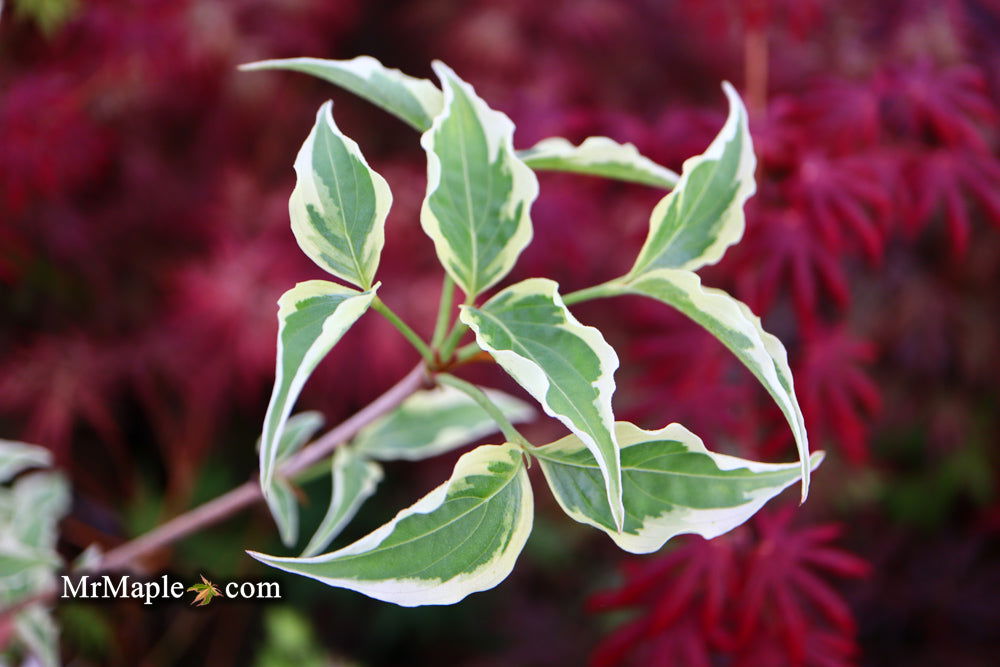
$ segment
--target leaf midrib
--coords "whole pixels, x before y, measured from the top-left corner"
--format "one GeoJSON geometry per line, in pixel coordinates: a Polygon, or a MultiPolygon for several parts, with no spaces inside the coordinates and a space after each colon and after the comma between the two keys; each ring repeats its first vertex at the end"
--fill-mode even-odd
{"type": "MultiPolygon", "coordinates": [[[[444,523],[423,534],[408,539],[391,546],[384,547],[380,544],[372,549],[361,553],[343,556],[326,562],[333,563],[340,563],[394,549],[424,538],[443,529],[485,505],[507,488],[516,477],[522,463],[518,462],[514,467],[513,472],[509,478],[492,493],[483,498],[481,502],[477,503],[444,523]]],[[[456,500],[446,498],[442,504],[430,511],[436,511],[449,502],[456,500]]],[[[419,514],[415,513],[402,518],[404,519],[419,514]]],[[[385,539],[389,538],[393,534],[390,532],[385,539]]]]}
{"type": "MultiPolygon", "coordinates": [[[[790,472],[794,469],[757,472],[753,471],[747,467],[735,468],[730,471],[723,471],[719,474],[688,473],[669,470],[664,470],[622,465],[621,470],[623,474],[627,472],[637,472],[664,475],[669,475],[694,478],[715,479],[732,479],[738,476],[721,474],[727,472],[734,472],[740,470],[745,470],[755,477],[767,477],[778,476],[790,472]]],[[[599,466],[566,461],[546,454],[537,450],[532,453],[536,457],[555,464],[600,472],[599,466]]],[[[675,455],[690,454],[699,452],[683,452],[675,455]]],[[[790,464],[797,469],[799,464],[790,464]]],[[[672,455],[658,455],[660,456],[674,456],[672,455]]]]}
{"type": "MultiPolygon", "coordinates": [[[[348,230],[343,197],[341,190],[340,179],[333,157],[329,137],[324,139],[324,146],[333,176],[338,202],[339,221],[353,261],[359,282],[367,289],[370,285],[367,276],[362,268],[354,246],[354,240],[348,230]]],[[[323,121],[325,128],[334,138],[338,135],[332,128],[328,126],[325,117],[323,121]]],[[[342,142],[350,164],[353,156],[346,143],[342,142]]],[[[352,171],[357,184],[357,172],[355,164],[351,164],[352,171]]],[[[373,196],[377,198],[377,193],[373,192],[373,196]]]]}
{"type": "MultiPolygon", "coordinates": [[[[647,260],[639,271],[644,271],[651,265],[655,263],[656,258],[663,255],[665,251],[679,236],[685,225],[675,224],[661,245],[660,250],[656,252],[654,257],[647,260]]],[[[676,215],[679,220],[682,195],[686,194],[684,189],[678,187],[666,196],[675,197],[660,223],[661,225],[674,209],[677,209],[676,215]]],[[[725,155],[725,148],[723,154],[714,159],[708,159],[701,154],[702,160],[687,173],[682,175],[686,186],[690,181],[690,177],[697,170],[710,162],[721,163],[725,155]]],[[[707,182],[699,192],[693,193],[695,198],[689,205],[685,206],[686,211],[695,210],[701,202],[709,190],[709,183],[707,182]]],[[[743,135],[739,124],[742,120],[742,113],[737,121],[737,135],[743,135]]],[[[708,180],[714,181],[714,173],[713,178],[708,180]]],[[[733,141],[738,137],[734,136],[733,141]]],[[[739,188],[738,184],[737,193],[739,188]]]]}
{"type": "MultiPolygon", "coordinates": [[[[590,419],[581,412],[562,387],[557,383],[545,372],[544,367],[534,355],[524,345],[519,343],[516,335],[497,317],[484,310],[478,311],[497,324],[510,338],[513,346],[520,348],[524,352],[519,354],[529,360],[542,370],[548,380],[549,387],[554,387],[563,397],[568,405],[572,407],[581,420],[593,431],[593,426],[590,419]]],[[[593,432],[589,434],[595,439],[595,443],[600,447],[597,434],[593,432]]],[[[581,375],[580,376],[585,382],[588,380],[581,375]]],[[[568,364],[571,368],[575,368],[572,364],[568,364]]],[[[547,406],[550,402],[546,399],[547,406]]],[[[535,323],[535,325],[542,326],[535,323]]]]}

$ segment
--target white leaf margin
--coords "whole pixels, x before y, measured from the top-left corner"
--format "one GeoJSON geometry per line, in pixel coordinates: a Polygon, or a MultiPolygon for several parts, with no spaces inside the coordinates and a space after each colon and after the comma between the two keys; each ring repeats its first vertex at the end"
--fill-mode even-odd
{"type": "Polygon", "coordinates": [[[513,145],[514,124],[506,114],[491,108],[478,95],[471,85],[463,80],[446,64],[436,60],[431,65],[441,81],[444,92],[444,104],[442,112],[435,117],[431,128],[422,134],[420,142],[427,156],[427,186],[420,213],[421,227],[434,242],[441,263],[470,300],[503,279],[512,269],[521,253],[530,243],[533,237],[533,227],[530,215],[531,206],[540,193],[536,175],[517,155],[513,145]],[[514,234],[507,240],[505,250],[487,267],[474,266],[471,278],[476,281],[480,274],[491,274],[483,285],[466,285],[460,276],[453,275],[454,267],[465,263],[456,255],[442,232],[440,223],[430,206],[431,197],[441,185],[442,164],[440,158],[435,151],[437,131],[450,116],[455,93],[454,88],[460,89],[469,101],[478,119],[487,143],[487,157],[491,164],[495,162],[502,149],[507,151],[511,171],[512,189],[503,213],[513,216],[519,202],[523,201],[524,206],[514,234]]]}
{"type": "Polygon", "coordinates": [[[426,115],[426,119],[413,119],[378,97],[350,86],[345,83],[333,83],[391,113],[420,131],[426,130],[429,123],[441,110],[443,103],[443,96],[440,90],[429,80],[408,75],[397,69],[387,67],[374,57],[363,55],[347,60],[333,60],[309,57],[264,60],[245,64],[239,66],[240,71],[253,71],[273,69],[290,70],[317,76],[310,68],[328,68],[359,77],[368,82],[377,74],[382,74],[395,81],[404,88],[416,99],[426,115]]]}
{"type": "MultiPolygon", "coordinates": [[[[657,269],[645,273],[628,282],[610,284],[622,294],[638,294],[678,308],[642,288],[644,283],[662,280],[678,287],[689,295],[700,311],[750,340],[753,348],[741,351],[754,359],[759,372],[740,359],[757,378],[775,401],[788,422],[795,440],[802,469],[802,483],[801,502],[807,499],[810,485],[809,444],[803,414],[795,393],[793,379],[785,347],[778,338],[763,329],[760,319],[746,305],[723,290],[702,285],[700,276],[694,272],[680,269],[657,269]]],[[[739,358],[739,354],[722,339],[717,338],[739,358]]],[[[695,319],[690,313],[683,313],[690,318],[695,319]]]]}
{"type": "MultiPolygon", "coordinates": [[[[441,429],[433,440],[418,448],[395,448],[370,443],[376,432],[380,422],[373,423],[358,433],[351,445],[360,453],[382,461],[399,460],[416,461],[436,456],[498,432],[500,428],[486,412],[482,411],[482,419],[474,425],[464,424],[454,424],[441,429]]],[[[409,409],[433,414],[435,410],[455,406],[479,407],[468,395],[451,386],[440,385],[432,389],[419,391],[407,398],[403,405],[409,409]]],[[[488,388],[481,388],[486,395],[503,413],[512,424],[526,423],[538,414],[531,405],[502,391],[488,388]]],[[[382,418],[386,420],[393,418],[391,413],[382,418]]]]}
{"type": "MultiPolygon", "coordinates": [[[[646,520],[638,533],[614,532],[582,513],[565,505],[559,494],[553,493],[564,512],[574,520],[605,532],[622,549],[633,554],[645,554],[657,551],[672,538],[682,534],[697,534],[707,539],[715,538],[741,525],[755,514],[770,500],[796,482],[798,478],[794,477],[779,487],[762,487],[749,493],[746,503],[738,506],[708,510],[691,508],[681,509],[677,506],[666,514],[646,520]]],[[[678,423],[672,423],[659,430],[646,431],[628,422],[617,422],[616,429],[623,450],[631,446],[655,440],[670,440],[680,442],[692,452],[708,455],[719,468],[724,471],[744,468],[754,472],[789,471],[799,467],[798,463],[776,464],[757,462],[709,451],[699,437],[678,423]]],[[[549,452],[573,450],[573,436],[569,436],[545,447],[549,452]]],[[[825,456],[824,452],[815,452],[807,464],[813,469],[821,464],[825,456]]],[[[539,459],[544,474],[551,488],[550,473],[547,466],[552,465],[541,455],[539,459]]]]}
{"type": "Polygon", "coordinates": [[[608,137],[600,136],[590,136],[576,146],[563,137],[551,137],[542,140],[530,148],[518,151],[518,156],[530,167],[538,171],[563,171],[604,177],[616,180],[625,180],[668,189],[675,187],[680,179],[680,175],[642,155],[633,143],[620,143],[608,137]],[[629,179],[622,177],[610,176],[594,171],[589,171],[587,167],[599,167],[606,164],[617,165],[627,168],[631,168],[645,175],[645,180],[629,179]],[[544,161],[557,160],[563,162],[565,166],[555,166],[543,165],[544,161]]]}
{"type": "Polygon", "coordinates": [[[279,325],[276,362],[276,377],[262,431],[260,453],[260,472],[262,489],[266,499],[271,492],[281,434],[301,391],[312,372],[329,351],[368,309],[381,283],[377,283],[369,290],[362,292],[323,280],[312,280],[299,283],[280,297],[278,315],[279,325]],[[306,299],[325,295],[349,295],[324,322],[319,336],[312,342],[292,376],[284,402],[279,411],[275,406],[284,372],[283,359],[283,349],[281,338],[288,316],[296,310],[296,304],[306,299]]]}
{"type": "MultiPolygon", "coordinates": [[[[363,290],[370,289],[379,264],[380,257],[385,241],[385,223],[393,202],[393,197],[387,181],[370,166],[357,143],[340,130],[332,116],[332,102],[326,101],[317,112],[315,123],[297,155],[293,166],[297,179],[289,200],[289,213],[293,234],[301,250],[318,266],[335,276],[359,286],[363,290]],[[329,266],[323,258],[322,248],[329,243],[315,230],[308,213],[308,205],[313,204],[321,214],[326,212],[320,205],[321,199],[313,164],[313,158],[318,130],[321,124],[325,124],[327,128],[344,146],[349,155],[357,159],[370,175],[375,199],[373,228],[365,240],[360,258],[353,257],[358,276],[345,275],[329,266]],[[363,262],[370,257],[371,266],[362,266],[363,262]]],[[[353,254],[354,241],[346,228],[350,221],[344,220],[343,234],[353,254]]]]}
{"type": "MultiPolygon", "coordinates": [[[[717,263],[731,246],[739,242],[745,232],[745,214],[743,208],[747,200],[756,193],[755,173],[757,162],[749,129],[748,113],[737,91],[727,80],[721,85],[729,104],[729,113],[723,127],[708,147],[702,154],[689,158],[683,163],[680,178],[673,191],[659,201],[650,215],[650,227],[649,238],[652,238],[676,198],[683,197],[691,173],[704,162],[717,161],[723,156],[726,144],[737,135],[738,130],[742,130],[744,141],[736,174],[742,175],[732,202],[725,212],[730,216],[712,242],[699,256],[689,260],[679,268],[693,271],[705,266],[717,263]]],[[[650,270],[648,261],[642,263],[646,248],[644,243],[634,266],[630,271],[629,277],[636,277],[650,270]]]]}
{"type": "Polygon", "coordinates": [[[292,564],[321,563],[344,556],[360,554],[378,547],[393,531],[401,520],[411,515],[431,513],[443,504],[452,485],[461,483],[466,476],[491,474],[489,464],[503,457],[520,456],[520,451],[510,443],[502,445],[483,445],[462,456],[457,463],[451,478],[411,506],[401,511],[388,523],[354,543],[334,552],[309,558],[278,557],[247,551],[250,556],[267,565],[308,577],[332,586],[356,591],[372,598],[406,607],[455,604],[471,594],[493,588],[509,576],[531,531],[533,523],[533,499],[531,487],[523,461],[518,463],[519,468],[508,483],[517,483],[522,487],[521,499],[508,545],[495,559],[471,572],[460,574],[447,580],[395,579],[376,581],[332,578],[309,574],[287,567],[292,564]]]}
{"type": "MultiPolygon", "coordinates": [[[[616,461],[616,470],[612,471],[593,436],[580,429],[568,416],[558,413],[546,400],[551,385],[545,371],[533,361],[512,350],[501,350],[493,347],[481,332],[471,308],[462,305],[459,319],[473,330],[478,346],[492,356],[541,406],[546,414],[558,420],[583,441],[594,455],[605,479],[610,507],[619,529],[623,526],[624,516],[620,462],[620,456],[616,461]]],[[[616,387],[614,376],[620,364],[617,354],[598,329],[580,323],[565,304],[558,290],[558,282],[543,278],[532,278],[517,283],[505,289],[493,297],[492,301],[508,293],[515,293],[525,296],[539,294],[549,297],[566,318],[562,326],[583,340],[598,358],[600,371],[598,377],[590,384],[598,391],[594,404],[617,452],[620,447],[616,440],[612,402],[616,387]]],[[[479,310],[488,311],[490,301],[479,310]]]]}
{"type": "Polygon", "coordinates": [[[357,513],[362,504],[373,495],[384,474],[382,467],[376,462],[357,455],[352,447],[342,446],[336,450],[332,459],[331,485],[331,500],[326,513],[309,542],[302,553],[302,557],[310,557],[316,555],[341,533],[343,529],[357,513]],[[363,466],[363,473],[358,491],[351,498],[344,495],[347,485],[346,472],[351,463],[356,460],[363,466]]]}
{"type": "Polygon", "coordinates": [[[52,455],[49,450],[40,446],[17,441],[0,439],[0,483],[6,482],[24,470],[34,467],[49,467],[52,463],[52,455]]]}

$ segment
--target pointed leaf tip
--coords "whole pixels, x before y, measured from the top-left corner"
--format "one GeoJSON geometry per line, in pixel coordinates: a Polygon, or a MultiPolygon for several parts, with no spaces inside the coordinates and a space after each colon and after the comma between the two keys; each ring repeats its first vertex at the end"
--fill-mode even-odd
{"type": "Polygon", "coordinates": [[[273,485],[280,440],[292,408],[308,378],[320,362],[346,332],[368,309],[379,286],[375,285],[369,291],[361,292],[326,281],[315,280],[300,283],[279,298],[278,318],[279,326],[275,384],[263,425],[260,450],[260,469],[262,489],[266,497],[274,497],[273,485]]]}
{"type": "MultiPolygon", "coordinates": [[[[677,534],[694,533],[710,539],[726,532],[745,522],[767,502],[800,478],[798,463],[767,464],[709,452],[699,438],[679,424],[672,424],[656,431],[646,431],[626,422],[616,422],[616,430],[620,444],[624,502],[628,508],[624,529],[616,528],[602,491],[603,481],[594,457],[577,436],[569,436],[539,449],[537,454],[547,481],[563,510],[573,519],[604,531],[624,550],[634,553],[649,553],[657,550],[677,534]]],[[[813,457],[812,467],[818,466],[823,457],[813,457]]]]}
{"type": "Polygon", "coordinates": [[[511,444],[482,446],[460,457],[448,481],[396,516],[393,520],[367,536],[338,551],[309,558],[275,557],[248,551],[253,558],[273,567],[312,578],[332,586],[354,590],[373,598],[405,606],[456,603],[472,593],[494,587],[509,574],[530,533],[533,510],[531,487],[518,449],[511,444]]]}
{"type": "Polygon", "coordinates": [[[756,165],[746,109],[735,89],[725,81],[722,86],[729,103],[729,114],[723,127],[705,152],[684,162],[680,179],[673,191],[658,203],[651,214],[647,238],[629,275],[635,277],[659,268],[696,270],[719,261],[728,247],[739,241],[743,234],[745,225],[743,205],[756,191],[754,176],[756,165]]]}
{"type": "Polygon", "coordinates": [[[317,112],[314,125],[295,159],[296,184],[289,201],[289,209],[292,231],[301,250],[321,268],[335,276],[364,289],[371,288],[383,248],[385,222],[392,203],[392,195],[386,180],[371,168],[357,144],[341,132],[332,115],[332,102],[326,101],[317,112]]]}
{"type": "Polygon", "coordinates": [[[802,495],[804,500],[808,490],[810,478],[808,437],[802,412],[795,393],[793,378],[786,351],[780,340],[763,329],[760,319],[744,304],[722,290],[703,286],[700,277],[692,271],[676,269],[655,269],[623,282],[612,283],[608,287],[609,294],[631,294],[642,295],[672,306],[703,327],[727,347],[761,383],[781,410],[792,432],[799,455],[802,474],[802,495]]]}
{"type": "Polygon", "coordinates": [[[433,67],[444,89],[444,108],[420,139],[427,156],[427,188],[420,215],[422,229],[433,240],[440,263],[470,300],[495,284],[508,274],[533,235],[530,210],[538,194],[537,180],[532,170],[517,157],[513,147],[514,125],[506,115],[489,107],[476,93],[473,87],[461,79],[445,64],[435,60],[433,67]]]}
{"type": "Polygon", "coordinates": [[[674,188],[679,179],[679,175],[640,154],[636,146],[630,143],[621,144],[607,137],[591,136],[576,146],[563,138],[556,137],[545,139],[529,149],[518,151],[518,155],[528,166],[537,171],[560,171],[600,177],[668,189],[674,188]]]}
{"type": "Polygon", "coordinates": [[[539,403],[547,414],[559,420],[582,440],[595,455],[605,482],[607,496],[615,524],[621,527],[624,523],[618,446],[613,428],[612,398],[615,390],[614,374],[620,364],[617,355],[597,329],[581,324],[564,305],[555,282],[545,279],[529,279],[502,290],[480,308],[462,306],[460,319],[474,330],[478,344],[539,403]]]}
{"type": "Polygon", "coordinates": [[[441,91],[431,82],[425,79],[409,76],[397,69],[387,68],[372,56],[361,56],[348,60],[333,60],[314,58],[296,58],[267,60],[239,65],[240,71],[287,70],[308,74],[327,81],[377,105],[420,131],[424,131],[430,127],[432,120],[440,111],[443,103],[441,91]]]}

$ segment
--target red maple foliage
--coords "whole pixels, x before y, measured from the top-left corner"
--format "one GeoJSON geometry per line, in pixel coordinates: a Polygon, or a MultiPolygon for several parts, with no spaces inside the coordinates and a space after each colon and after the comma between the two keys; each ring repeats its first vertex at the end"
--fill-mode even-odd
{"type": "Polygon", "coordinates": [[[848,605],[826,577],[855,578],[868,576],[868,563],[833,544],[843,529],[835,524],[822,524],[799,529],[791,527],[792,507],[778,512],[758,514],[752,524],[710,541],[697,537],[689,538],[664,554],[641,562],[628,560],[623,565],[624,582],[620,588],[591,596],[586,607],[593,613],[632,611],[635,619],[627,621],[599,644],[591,658],[594,666],[669,664],[687,667],[715,664],[719,656],[732,656],[739,665],[849,665],[856,654],[855,624],[848,605]]]}
{"type": "MultiPolygon", "coordinates": [[[[320,102],[333,96],[342,122],[389,181],[395,196],[383,262],[384,298],[426,332],[431,326],[439,270],[417,223],[425,170],[415,137],[394,120],[307,76],[235,73],[236,64],[260,58],[307,55],[342,59],[367,52],[416,76],[430,76],[428,61],[440,56],[516,122],[519,149],[552,134],[578,141],[595,133],[635,143],[644,154],[674,169],[706,147],[724,120],[719,80],[734,81],[750,104],[751,130],[760,160],[757,195],[748,206],[746,238],[704,277],[746,301],[787,345],[814,445],[854,463],[880,461],[872,436],[875,421],[920,423],[932,395],[961,403],[935,431],[964,434],[974,431],[973,406],[997,375],[988,302],[970,293],[996,284],[995,230],[1000,224],[1000,162],[997,158],[1000,8],[994,0],[949,1],[773,0],[653,3],[642,0],[489,0],[406,3],[240,0],[229,2],[92,0],[48,37],[20,18],[0,20],[0,412],[7,436],[35,440],[55,450],[61,462],[107,452],[120,472],[106,486],[88,482],[88,468],[74,469],[74,485],[106,514],[118,514],[130,474],[156,457],[168,488],[183,489],[207,452],[229,454],[223,443],[251,437],[266,403],[273,366],[274,298],[291,283],[317,276],[289,239],[284,203],[293,182],[290,162],[320,102]],[[886,387],[915,383],[936,387],[913,400],[896,400],[886,387]],[[219,438],[232,422],[244,427],[236,438],[219,438]],[[131,440],[158,446],[128,449],[131,440]]],[[[780,600],[718,606],[719,590],[746,591],[745,575],[735,565],[724,584],[707,580],[705,568],[729,561],[757,568],[751,555],[769,540],[797,544],[799,532],[763,523],[709,543],[693,539],[664,557],[663,576],[679,594],[667,602],[647,591],[632,607],[657,613],[624,626],[614,639],[628,652],[626,637],[644,639],[631,658],[646,665],[676,653],[695,665],[722,651],[737,664],[775,664],[791,654],[809,664],[840,664],[854,652],[844,608],[810,578],[810,565],[780,600]],[[755,629],[753,642],[740,638],[736,614],[755,629]],[[709,631],[701,615],[729,620],[709,631]]],[[[620,414],[656,426],[677,418],[710,441],[771,460],[793,455],[786,427],[764,393],[718,344],[660,305],[605,301],[586,311],[622,351],[620,414]]],[[[658,191],[548,173],[532,212],[537,242],[523,255],[512,279],[546,274],[568,290],[621,275],[642,242],[658,191]]],[[[402,374],[414,360],[393,331],[368,318],[344,341],[303,398],[303,405],[346,414],[402,374]]]]}

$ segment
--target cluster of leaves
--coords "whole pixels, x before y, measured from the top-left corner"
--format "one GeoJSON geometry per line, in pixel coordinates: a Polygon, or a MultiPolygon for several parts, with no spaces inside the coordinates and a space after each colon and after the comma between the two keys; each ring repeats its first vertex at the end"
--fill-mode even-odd
{"type": "MultiPolygon", "coordinates": [[[[319,280],[300,283],[280,298],[276,378],[259,448],[261,485],[287,545],[297,541],[296,499],[279,468],[320,426],[311,414],[288,417],[310,373],[369,307],[387,317],[422,355],[428,372],[442,384],[464,393],[498,422],[507,442],[482,446],[462,456],[448,481],[371,534],[337,551],[315,556],[335,536],[382,476],[363,446],[342,449],[334,459],[330,509],[301,558],[252,555],[270,565],[404,606],[454,603],[473,592],[491,588],[508,575],[532,528],[533,499],[524,463],[527,455],[538,459],[556,499],[569,516],[606,532],[621,548],[634,553],[653,553],[680,532],[715,537],[743,523],[771,498],[800,478],[805,499],[811,470],[822,456],[810,458],[803,419],[796,400],[785,349],[778,339],[765,332],[749,308],[721,290],[703,287],[696,270],[716,262],[744,233],[743,203],[755,192],[755,160],[743,103],[729,83],[723,86],[730,103],[728,120],[705,152],[686,161],[680,176],[607,137],[591,137],[576,146],[561,138],[546,139],[524,152],[513,149],[514,124],[489,106],[444,63],[434,62],[441,89],[364,56],[346,61],[303,58],[255,63],[243,69],[286,69],[315,75],[377,104],[419,130],[427,159],[427,190],[419,218],[446,272],[435,334],[429,346],[378,297],[375,283],[392,196],[387,184],[333,120],[331,103],[324,104],[295,162],[297,181],[289,202],[292,230],[302,250],[322,269],[359,289],[319,280]],[[649,432],[627,422],[614,422],[612,403],[619,358],[597,329],[580,324],[567,305],[621,295],[641,295],[674,307],[718,338],[761,382],[783,411],[800,450],[801,465],[760,463],[709,452],[698,437],[677,423],[649,432]],[[539,192],[534,170],[568,171],[673,189],[651,211],[649,233],[630,272],[620,278],[563,296],[552,279],[530,278],[504,288],[480,305],[479,297],[507,276],[532,237],[531,205],[539,192]],[[543,447],[535,448],[513,427],[504,409],[479,388],[442,372],[484,351],[572,435],[543,447]],[[455,322],[452,313],[455,287],[466,295],[455,322]],[[456,352],[467,326],[477,341],[456,352]]],[[[425,411],[421,433],[403,435],[399,426],[376,425],[384,437],[428,437],[428,443],[406,450],[415,458],[436,452],[444,433],[460,428],[445,410],[425,411]]],[[[390,424],[418,411],[411,401],[386,418],[390,424]]]]}
{"type": "Polygon", "coordinates": [[[59,664],[58,631],[50,615],[48,603],[35,597],[55,586],[55,572],[63,563],[56,549],[56,525],[69,508],[69,488],[62,474],[53,471],[36,469],[49,467],[52,463],[51,453],[42,447],[0,439],[0,562],[0,609],[13,610],[0,615],[0,659],[6,660],[18,655],[30,657],[45,667],[53,667],[59,664]]]}
{"type": "Polygon", "coordinates": [[[852,578],[868,576],[869,564],[832,544],[843,531],[837,524],[821,524],[798,530],[791,525],[792,513],[786,509],[775,513],[759,513],[751,524],[715,540],[692,538],[651,561],[626,563],[623,569],[624,581],[619,589],[592,595],[587,608],[594,613],[626,612],[629,617],[594,650],[593,666],[667,664],[689,667],[709,666],[728,656],[738,665],[748,667],[781,664],[837,665],[850,664],[857,655],[855,623],[848,605],[823,575],[852,578]]]}
{"type": "MultiPolygon", "coordinates": [[[[381,3],[243,0],[207,5],[189,0],[77,2],[64,27],[46,39],[20,18],[57,2],[7,2],[0,26],[0,219],[0,412],[22,439],[45,443],[61,462],[107,460],[109,467],[70,466],[83,501],[73,511],[84,523],[127,536],[123,515],[137,505],[136,472],[163,466],[168,506],[184,506],[207,451],[236,452],[254,434],[232,427],[263,404],[273,367],[274,317],[264,307],[307,270],[286,236],[287,155],[326,90],[302,80],[232,76],[234,64],[267,55],[306,53],[344,58],[364,43],[386,61],[421,72],[432,57],[444,57],[514,119],[526,146],[558,130],[576,143],[593,134],[632,142],[657,162],[677,168],[683,159],[703,149],[719,126],[716,80],[753,83],[741,75],[747,34],[757,29],[770,40],[768,100],[751,95],[751,125],[761,166],[746,239],[706,276],[746,301],[787,342],[812,440],[854,461],[874,460],[884,483],[893,484],[900,466],[939,470],[969,439],[986,396],[996,395],[995,321],[996,245],[986,231],[997,210],[979,182],[994,178],[998,16],[991,3],[906,1],[698,2],[475,0],[461,3],[433,0],[422,8],[381,3]],[[919,458],[872,452],[870,425],[882,393],[881,424],[922,432],[919,458]],[[853,193],[847,202],[805,187],[815,165],[853,193]],[[972,232],[961,262],[951,262],[944,250],[959,250],[963,218],[972,232]],[[878,392],[866,377],[880,363],[878,392]],[[858,205],[871,222],[853,222],[858,205]],[[125,441],[158,445],[132,449],[125,441]]],[[[725,351],[666,309],[634,299],[627,309],[580,311],[616,341],[630,374],[619,373],[619,416],[633,421],[679,419],[710,441],[768,461],[787,452],[788,432],[754,405],[748,382],[735,382],[725,351]]],[[[655,195],[640,188],[547,173],[533,211],[536,242],[523,254],[512,278],[549,274],[571,289],[628,270],[655,195]],[[610,228],[623,242],[608,244],[610,228]]],[[[338,346],[338,362],[317,370],[302,401],[341,418],[406,371],[412,360],[377,318],[363,318],[338,346]]],[[[421,207],[423,166],[395,140],[411,138],[390,122],[371,122],[348,98],[338,99],[338,122],[350,129],[394,189],[393,217],[413,219],[421,207]]],[[[404,316],[429,317],[425,295],[432,290],[418,226],[400,224],[384,250],[382,274],[404,316]]],[[[940,516],[939,494],[920,493],[923,477],[906,496],[935,508],[920,517],[940,516]]],[[[987,434],[976,470],[990,479],[992,440],[987,434]]],[[[916,629],[907,636],[941,637],[939,617],[916,629]]]]}

